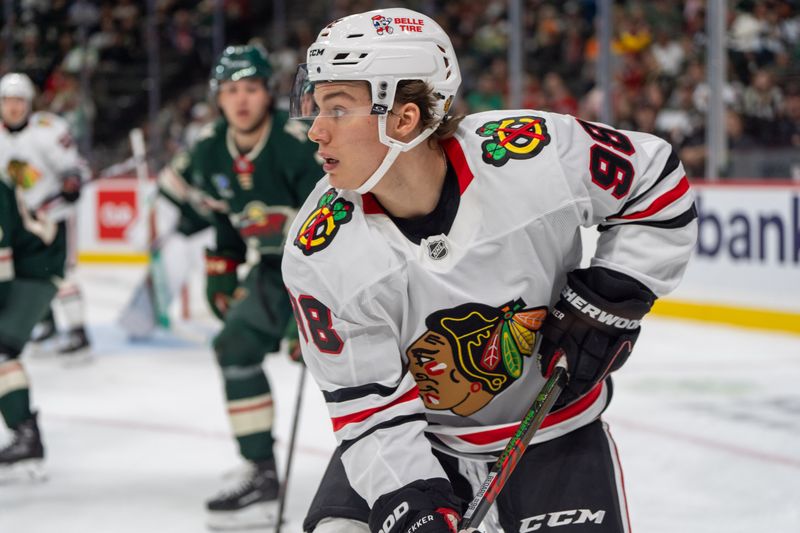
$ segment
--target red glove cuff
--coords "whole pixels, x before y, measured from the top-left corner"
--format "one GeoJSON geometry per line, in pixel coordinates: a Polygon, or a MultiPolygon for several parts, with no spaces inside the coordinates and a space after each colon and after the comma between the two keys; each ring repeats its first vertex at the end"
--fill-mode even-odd
{"type": "Polygon", "coordinates": [[[209,276],[213,276],[236,273],[239,262],[230,258],[219,256],[206,256],[206,274],[209,276]]]}
{"type": "Polygon", "coordinates": [[[453,510],[448,508],[441,507],[436,509],[436,512],[442,515],[445,521],[450,528],[453,533],[458,533],[458,526],[460,519],[460,515],[453,510]]]}

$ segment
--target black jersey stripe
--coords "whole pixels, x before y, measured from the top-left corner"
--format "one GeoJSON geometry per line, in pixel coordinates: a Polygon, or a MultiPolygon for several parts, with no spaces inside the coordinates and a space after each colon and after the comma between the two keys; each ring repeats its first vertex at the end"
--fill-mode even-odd
{"type": "Polygon", "coordinates": [[[670,229],[680,228],[684,227],[697,217],[697,211],[694,202],[691,207],[680,215],[670,219],[661,221],[639,220],[611,225],[599,225],[597,230],[601,232],[622,226],[636,225],[670,229]]]}
{"type": "Polygon", "coordinates": [[[342,440],[339,446],[343,453],[347,451],[347,449],[365,437],[377,431],[399,426],[407,423],[426,420],[425,415],[421,413],[418,414],[398,416],[375,425],[362,433],[356,438],[352,439],[342,440]]]}
{"type": "Polygon", "coordinates": [[[376,384],[368,384],[360,386],[343,388],[332,391],[323,391],[323,396],[326,403],[338,403],[361,398],[371,395],[377,395],[383,397],[387,397],[392,395],[397,391],[398,386],[392,387],[376,384]]]}
{"type": "Polygon", "coordinates": [[[619,217],[624,215],[627,209],[636,204],[643,198],[647,196],[655,187],[678,168],[680,161],[676,153],[673,149],[664,166],[661,173],[654,183],[649,188],[632,199],[628,200],[618,212],[610,217],[608,218],[619,217]]]}

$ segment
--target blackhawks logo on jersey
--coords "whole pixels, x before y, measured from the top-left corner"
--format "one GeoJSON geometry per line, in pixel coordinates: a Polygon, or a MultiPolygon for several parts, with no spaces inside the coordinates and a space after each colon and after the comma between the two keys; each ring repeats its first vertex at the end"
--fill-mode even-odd
{"type": "Polygon", "coordinates": [[[482,157],[484,161],[497,167],[503,166],[510,159],[527,159],[536,156],[551,141],[543,118],[534,116],[520,116],[487,122],[475,131],[480,137],[490,137],[482,143],[482,157]]]}
{"type": "Polygon", "coordinates": [[[417,382],[421,397],[426,407],[433,410],[449,410],[460,416],[469,416],[481,409],[522,375],[524,359],[531,356],[536,340],[536,334],[547,314],[547,307],[527,308],[520,298],[498,307],[477,303],[470,303],[434,312],[425,319],[427,330],[406,350],[411,372],[417,382]]]}
{"type": "Polygon", "coordinates": [[[41,173],[29,164],[27,162],[15,159],[11,159],[8,164],[7,169],[7,173],[14,183],[25,190],[32,188],[41,178],[41,173]]]}
{"type": "Polygon", "coordinates": [[[294,241],[295,245],[307,256],[326,248],[332,241],[342,225],[350,221],[352,217],[353,207],[352,203],[337,196],[336,190],[332,188],[322,195],[317,204],[317,208],[305,219],[294,241]]]}

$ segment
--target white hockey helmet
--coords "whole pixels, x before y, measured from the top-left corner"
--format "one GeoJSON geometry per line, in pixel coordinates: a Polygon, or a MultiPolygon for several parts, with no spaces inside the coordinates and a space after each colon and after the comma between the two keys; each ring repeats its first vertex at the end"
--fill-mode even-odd
{"type": "Polygon", "coordinates": [[[33,84],[29,77],[24,73],[11,73],[4,75],[0,80],[0,97],[16,97],[25,99],[29,104],[33,101],[35,94],[35,89],[33,84]]]}
{"type": "Polygon", "coordinates": [[[363,194],[374,187],[399,154],[419,144],[432,134],[446,115],[461,83],[461,77],[455,52],[449,38],[442,28],[430,17],[405,8],[392,8],[371,11],[339,19],[324,27],[307,51],[307,63],[299,66],[290,101],[291,115],[296,118],[315,118],[319,111],[312,98],[314,83],[332,81],[367,81],[370,85],[372,104],[370,113],[378,116],[379,140],[390,148],[382,164],[357,191],[363,194]],[[421,80],[430,85],[437,100],[433,112],[436,122],[411,141],[406,144],[386,135],[386,115],[393,105],[398,83],[404,80],[421,80]]]}

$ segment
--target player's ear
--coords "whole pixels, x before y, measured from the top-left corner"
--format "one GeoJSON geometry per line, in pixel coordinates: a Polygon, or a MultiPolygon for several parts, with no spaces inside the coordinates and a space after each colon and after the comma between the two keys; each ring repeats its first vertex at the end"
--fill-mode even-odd
{"type": "Polygon", "coordinates": [[[391,119],[389,122],[391,131],[390,136],[396,139],[406,141],[410,140],[419,135],[421,116],[419,107],[414,103],[410,103],[396,104],[390,114],[391,119]]]}

